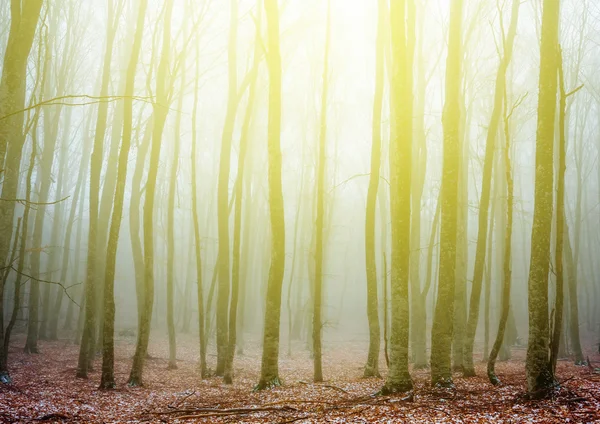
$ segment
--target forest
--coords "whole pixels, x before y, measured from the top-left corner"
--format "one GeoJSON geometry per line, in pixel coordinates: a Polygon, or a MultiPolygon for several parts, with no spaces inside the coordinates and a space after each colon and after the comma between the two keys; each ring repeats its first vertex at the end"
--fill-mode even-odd
{"type": "Polygon", "coordinates": [[[188,423],[373,423],[600,422],[600,137],[600,2],[587,0],[1,0],[0,15],[0,423],[188,423]]]}

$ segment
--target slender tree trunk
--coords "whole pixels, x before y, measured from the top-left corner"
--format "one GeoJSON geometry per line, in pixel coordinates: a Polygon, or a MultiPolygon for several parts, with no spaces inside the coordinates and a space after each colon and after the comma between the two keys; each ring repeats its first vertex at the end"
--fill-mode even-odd
{"type": "Polygon", "coordinates": [[[140,0],[135,33],[132,46],[132,53],[127,70],[125,89],[125,95],[123,111],[123,133],[117,168],[117,176],[108,241],[104,275],[103,306],[104,304],[102,363],[102,373],[100,385],[101,389],[115,389],[114,370],[114,333],[115,313],[114,284],[119,233],[122,219],[125,188],[127,180],[127,169],[132,136],[133,110],[133,99],[136,69],[142,42],[144,23],[147,5],[147,0],[140,0]]]}
{"type": "Polygon", "coordinates": [[[364,371],[363,377],[379,377],[379,359],[381,339],[378,308],[379,304],[377,289],[377,269],[375,241],[375,231],[377,200],[379,185],[381,162],[381,129],[384,83],[385,13],[386,7],[383,0],[378,0],[378,18],[376,47],[375,90],[372,113],[372,139],[371,154],[370,177],[367,198],[365,224],[365,252],[367,295],[367,313],[369,324],[369,347],[368,356],[364,371]]]}
{"type": "MultiPolygon", "coordinates": [[[[98,221],[100,180],[103,157],[103,146],[107,123],[108,103],[101,102],[98,106],[98,110],[93,148],[90,165],[89,208],[89,219],[87,265],[87,271],[85,287],[85,316],[76,377],[87,378],[88,371],[91,367],[91,359],[95,349],[96,309],[96,298],[95,294],[97,281],[96,266],[98,221]]],[[[116,30],[112,13],[113,4],[112,0],[108,0],[109,12],[108,18],[112,24],[107,25],[106,43],[101,81],[100,96],[104,97],[108,95],[114,42],[116,30]]]]}
{"type": "Polygon", "coordinates": [[[453,336],[453,319],[456,266],[457,214],[457,196],[459,177],[459,143],[461,60],[461,35],[463,4],[463,0],[452,0],[450,8],[450,18],[448,52],[446,74],[446,97],[442,120],[444,135],[443,164],[441,198],[440,264],[438,292],[431,337],[432,342],[431,359],[431,377],[432,385],[453,386],[451,364],[451,348],[453,336]]]}
{"type": "Polygon", "coordinates": [[[409,391],[413,385],[408,369],[409,315],[410,245],[411,210],[412,137],[412,112],[413,108],[412,73],[413,59],[411,50],[408,45],[406,22],[407,6],[413,0],[393,2],[390,7],[393,70],[391,96],[392,121],[390,143],[390,196],[392,227],[391,282],[391,326],[390,349],[390,370],[381,394],[388,394],[409,391]]]}
{"type": "MultiPolygon", "coordinates": [[[[131,386],[141,386],[144,363],[147,355],[154,298],[154,203],[159,162],[163,131],[168,113],[168,106],[169,100],[168,95],[169,61],[171,46],[171,20],[174,2],[173,0],[169,0],[165,6],[161,58],[159,62],[156,79],[156,88],[157,104],[153,104],[153,124],[152,141],[150,161],[146,186],[143,221],[144,239],[144,302],[133,363],[128,383],[131,386]]],[[[135,65],[137,65],[137,58],[143,32],[143,18],[139,18],[138,26],[139,30],[136,31],[136,41],[140,40],[133,51],[136,57],[135,65]]],[[[147,0],[140,0],[144,3],[140,7],[146,8],[147,0]]],[[[136,70],[131,61],[132,69],[136,70]]]]}
{"type": "Polygon", "coordinates": [[[315,264],[313,318],[312,328],[313,352],[313,363],[314,367],[313,378],[315,382],[323,382],[322,361],[322,306],[323,290],[324,244],[323,240],[325,211],[324,198],[326,166],[327,110],[327,102],[329,83],[329,60],[331,15],[330,8],[330,0],[327,4],[327,20],[323,74],[322,77],[323,83],[321,101],[321,111],[319,134],[318,164],[316,186],[316,213],[315,236],[315,264]]]}
{"type": "Polygon", "coordinates": [[[218,234],[219,262],[217,304],[217,363],[216,374],[221,377],[224,373],[227,352],[228,334],[228,308],[230,300],[230,247],[228,203],[232,137],[235,124],[237,99],[237,42],[238,4],[237,0],[230,0],[230,10],[228,60],[228,94],[227,109],[221,142],[217,205],[218,213],[218,234]]]}
{"type": "MultiPolygon", "coordinates": [[[[75,252],[73,261],[73,265],[71,269],[71,281],[79,287],[75,292],[75,293],[83,295],[84,291],[82,284],[79,280],[80,257],[81,253],[81,245],[83,229],[83,220],[79,218],[78,222],[76,234],[75,252]]],[[[69,298],[63,329],[68,331],[72,330],[72,326],[74,313],[74,302],[69,298]]],[[[84,213],[85,195],[84,197],[85,188],[83,183],[80,189],[80,194],[81,200],[79,203],[79,209],[76,216],[82,217],[84,213]]],[[[86,166],[86,172],[84,172],[81,178],[85,179],[87,174],[87,164],[86,166]]],[[[85,158],[90,155],[81,157],[86,164],[89,162],[85,158]]],[[[83,310],[83,302],[78,305],[79,310],[83,310]]],[[[77,297],[74,293],[73,297],[77,297]]],[[[79,327],[75,324],[75,328],[79,327]]]]}
{"type": "MultiPolygon", "coordinates": [[[[512,240],[514,209],[514,184],[512,172],[511,157],[511,147],[510,118],[514,110],[514,108],[508,112],[506,90],[504,96],[504,133],[505,141],[503,150],[504,156],[505,179],[507,188],[506,207],[507,223],[505,231],[503,262],[502,308],[496,338],[489,356],[487,366],[487,374],[490,381],[493,385],[499,385],[500,381],[495,372],[495,364],[502,345],[507,345],[508,341],[505,336],[506,328],[509,319],[512,277],[512,240]]],[[[517,8],[521,1],[515,0],[513,4],[513,8],[517,8]]]]}
{"type": "Polygon", "coordinates": [[[439,231],[440,223],[441,203],[441,199],[438,198],[432,224],[428,248],[427,257],[425,285],[423,289],[419,291],[415,304],[412,305],[413,311],[413,318],[417,321],[413,323],[413,328],[416,334],[414,335],[413,342],[414,362],[413,367],[416,369],[422,369],[427,368],[428,362],[426,348],[427,312],[426,303],[428,294],[432,285],[434,264],[433,259],[437,236],[439,231]]]}
{"type": "Polygon", "coordinates": [[[198,215],[197,182],[197,125],[198,103],[199,77],[198,73],[200,60],[198,43],[195,43],[196,65],[196,74],[194,84],[194,93],[192,117],[192,124],[191,168],[192,206],[192,218],[194,230],[195,257],[196,267],[197,293],[198,318],[199,338],[199,349],[200,355],[199,364],[201,379],[206,378],[208,373],[206,363],[206,336],[205,327],[206,323],[204,309],[203,283],[201,249],[201,242],[198,215]]]}
{"type": "Polygon", "coordinates": [[[557,76],[557,54],[560,2],[556,0],[544,0],[543,4],[538,111],[535,175],[535,200],[531,246],[531,254],[528,289],[529,323],[529,332],[526,367],[528,393],[533,397],[543,396],[555,383],[554,377],[549,371],[550,359],[548,355],[549,338],[548,283],[553,204],[554,150],[554,131],[556,108],[557,76]]]}
{"type": "MultiPolygon", "coordinates": [[[[80,168],[74,192],[66,228],[64,239],[64,246],[62,250],[62,263],[60,269],[61,272],[59,281],[66,282],[69,265],[72,231],[75,220],[75,215],[77,211],[83,189],[82,184],[86,174],[88,161],[86,159],[89,155],[89,151],[90,143],[85,143],[82,153],[82,159],[80,164],[80,168]]],[[[59,289],[57,294],[49,324],[49,335],[51,340],[57,340],[58,336],[58,323],[63,300],[64,296],[63,291],[59,289]]],[[[68,157],[68,150],[63,153],[63,157],[68,157]]],[[[66,162],[61,165],[66,168],[66,162]]]]}
{"type": "Polygon", "coordinates": [[[491,313],[490,309],[491,303],[491,294],[493,270],[493,259],[492,255],[494,251],[494,231],[496,224],[496,208],[498,200],[496,193],[492,193],[491,206],[490,221],[488,229],[487,242],[486,250],[487,250],[485,270],[484,305],[484,343],[483,347],[484,355],[484,360],[489,349],[490,329],[490,317],[491,313]]]}
{"type": "Polygon", "coordinates": [[[138,331],[141,325],[141,318],[144,305],[145,294],[144,293],[144,257],[140,232],[141,219],[140,208],[142,193],[142,187],[141,187],[147,155],[151,141],[153,122],[151,117],[147,123],[143,138],[138,144],[136,163],[134,173],[132,177],[131,191],[129,209],[129,220],[130,238],[134,268],[136,289],[137,310],[138,320],[138,331]]]}
{"type": "Polygon", "coordinates": [[[278,367],[281,300],[282,287],[285,265],[285,227],[284,204],[281,175],[282,168],[281,149],[280,143],[281,137],[281,65],[279,25],[279,9],[277,0],[265,0],[265,7],[267,19],[268,49],[267,59],[269,72],[269,111],[268,126],[269,202],[271,229],[271,259],[266,298],[267,303],[264,322],[264,335],[261,374],[257,389],[264,389],[280,385],[278,367]]]}
{"type": "MultiPolygon", "coordinates": [[[[233,256],[231,288],[231,301],[228,320],[228,336],[227,353],[224,366],[224,380],[226,384],[233,384],[233,363],[237,341],[238,307],[240,287],[241,232],[242,228],[242,209],[245,167],[250,133],[250,129],[253,117],[256,93],[257,80],[260,62],[261,15],[261,0],[257,0],[257,7],[258,15],[256,26],[254,57],[248,101],[240,138],[240,144],[235,191],[233,250],[233,256]]],[[[244,279],[243,285],[248,280],[244,279]]],[[[250,225],[247,221],[244,225],[250,225]]]]}
{"type": "Polygon", "coordinates": [[[495,147],[502,109],[504,93],[506,88],[506,74],[511,61],[518,22],[520,0],[513,0],[511,12],[511,23],[503,47],[503,51],[496,77],[493,108],[487,133],[481,196],[479,205],[477,246],[475,256],[472,290],[470,300],[464,351],[463,376],[468,377],[476,376],[473,361],[473,349],[479,314],[481,291],[486,256],[486,238],[488,231],[490,196],[495,147]]]}
{"type": "Polygon", "coordinates": [[[174,309],[174,283],[175,243],[175,231],[174,227],[175,221],[175,200],[177,189],[177,176],[179,164],[182,113],[186,82],[185,73],[185,61],[183,58],[181,67],[182,71],[180,92],[175,127],[175,139],[173,143],[173,155],[171,167],[171,172],[169,180],[169,188],[167,212],[167,300],[167,322],[169,345],[169,356],[168,369],[177,369],[176,348],[176,338],[173,307],[174,309]]]}

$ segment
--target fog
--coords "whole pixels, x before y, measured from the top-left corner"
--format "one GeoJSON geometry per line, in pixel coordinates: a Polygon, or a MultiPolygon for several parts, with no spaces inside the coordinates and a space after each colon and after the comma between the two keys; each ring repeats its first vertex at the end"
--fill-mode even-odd
{"type": "Polygon", "coordinates": [[[510,359],[512,348],[527,348],[528,392],[539,393],[541,382],[530,337],[539,336],[553,374],[557,355],[582,363],[599,338],[600,155],[600,7],[592,0],[561,0],[558,28],[553,32],[553,11],[560,1],[460,0],[387,1],[321,0],[85,0],[19,0],[0,4],[0,57],[4,58],[0,88],[1,187],[0,224],[3,271],[0,334],[6,340],[0,374],[8,382],[10,332],[33,353],[43,351],[46,340],[69,339],[81,345],[77,374],[86,377],[96,352],[102,356],[102,387],[114,387],[114,344],[135,343],[135,360],[128,384],[141,385],[148,340],[169,347],[169,367],[175,367],[179,340],[194,339],[203,378],[214,371],[228,382],[236,377],[231,368],[245,346],[263,349],[260,388],[280,385],[276,359],[307,351],[315,362],[315,382],[328,377],[320,362],[349,343],[362,349],[365,376],[385,376],[384,394],[407,389],[408,361],[417,369],[432,366],[432,384],[452,385],[452,369],[474,374],[473,361],[487,360],[501,325],[500,359],[510,359]],[[507,281],[510,286],[508,315],[501,320],[507,281]],[[369,229],[369,192],[372,204],[373,227],[369,229]],[[381,151],[378,163],[372,163],[376,143],[381,151]],[[486,199],[486,160],[489,168],[486,199]]]}

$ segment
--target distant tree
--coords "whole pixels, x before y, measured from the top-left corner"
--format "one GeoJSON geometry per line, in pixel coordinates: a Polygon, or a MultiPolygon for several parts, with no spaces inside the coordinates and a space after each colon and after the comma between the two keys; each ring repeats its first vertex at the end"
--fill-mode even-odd
{"type": "MultiPolygon", "coordinates": [[[[505,335],[511,307],[510,296],[511,298],[512,272],[512,241],[514,214],[514,183],[511,156],[511,135],[510,120],[516,108],[524,98],[521,98],[509,111],[507,107],[507,98],[505,89],[504,100],[504,125],[503,132],[505,141],[503,146],[505,173],[506,191],[506,213],[507,217],[506,222],[504,246],[503,259],[503,277],[501,307],[501,311],[497,334],[491,351],[489,355],[487,366],[487,374],[490,381],[493,385],[498,385],[500,381],[495,372],[495,364],[502,345],[506,344],[505,335]]],[[[517,13],[514,9],[519,7],[520,1],[514,0],[513,7],[513,13],[517,13]]]]}
{"type": "MultiPolygon", "coordinates": [[[[88,371],[91,367],[91,360],[95,352],[96,306],[96,285],[98,281],[96,271],[97,241],[100,182],[101,171],[103,159],[103,148],[107,124],[108,103],[102,101],[98,106],[93,148],[90,163],[89,212],[87,267],[85,286],[85,301],[84,326],[81,338],[80,350],[77,369],[77,376],[81,378],[87,378],[88,371]]],[[[114,5],[113,0],[107,0],[108,10],[108,22],[106,30],[106,39],[99,93],[101,97],[107,96],[110,82],[113,48],[116,35],[116,25],[117,19],[112,16],[114,5]]]]}
{"type": "Polygon", "coordinates": [[[199,362],[200,374],[202,379],[207,377],[206,352],[205,311],[204,305],[203,282],[200,232],[198,215],[197,164],[197,127],[199,76],[199,49],[197,41],[195,44],[196,64],[196,73],[194,81],[194,91],[192,115],[191,154],[191,178],[192,200],[192,217],[194,232],[195,258],[197,287],[198,324],[199,334],[199,349],[200,357],[199,362]]]}
{"type": "Polygon", "coordinates": [[[554,130],[556,114],[557,76],[557,53],[560,6],[560,0],[543,0],[543,7],[540,56],[540,69],[535,172],[535,201],[531,242],[531,253],[528,290],[529,331],[526,368],[528,393],[533,397],[543,397],[555,383],[554,375],[550,372],[549,341],[548,281],[550,262],[550,252],[553,209],[554,151],[554,130]]]}
{"type": "Polygon", "coordinates": [[[459,178],[459,140],[461,68],[461,41],[463,0],[452,0],[450,7],[450,22],[448,32],[448,50],[445,87],[446,87],[445,102],[442,120],[444,134],[443,163],[441,198],[440,265],[438,291],[433,323],[431,339],[431,385],[448,387],[452,387],[451,350],[453,335],[453,318],[456,270],[457,214],[458,210],[457,199],[459,178]]]}
{"type": "Polygon", "coordinates": [[[228,91],[227,108],[221,141],[217,204],[218,214],[218,250],[219,261],[217,301],[217,362],[216,373],[219,377],[224,374],[228,340],[228,308],[230,300],[230,254],[229,213],[228,209],[231,154],[231,147],[236,117],[238,90],[237,83],[237,38],[238,16],[238,0],[230,0],[230,7],[229,36],[228,43],[228,91]]]}
{"type": "MultiPolygon", "coordinates": [[[[167,317],[166,315],[169,345],[169,356],[168,369],[177,369],[176,348],[176,335],[174,317],[174,286],[175,272],[174,272],[176,252],[175,235],[175,199],[177,192],[177,178],[179,166],[179,161],[181,140],[181,124],[183,111],[183,100],[186,88],[185,55],[183,55],[181,61],[181,82],[177,108],[171,165],[169,180],[167,207],[167,272],[166,303],[167,317]]],[[[187,28],[187,19],[183,25],[187,28]]]]}
{"type": "Polygon", "coordinates": [[[321,100],[319,135],[316,188],[316,210],[315,241],[314,296],[312,329],[314,374],[313,378],[315,382],[323,382],[322,363],[322,298],[323,294],[324,243],[323,239],[325,212],[324,198],[326,169],[327,125],[327,104],[329,85],[329,67],[330,33],[331,20],[330,1],[327,2],[327,18],[323,74],[322,78],[323,82],[321,100]]]}
{"type": "MultiPolygon", "coordinates": [[[[511,20],[507,35],[504,35],[504,30],[502,26],[502,44],[503,50],[496,76],[493,108],[487,132],[481,195],[479,205],[477,245],[476,249],[472,288],[469,306],[469,313],[465,340],[463,364],[463,375],[469,377],[475,375],[473,359],[473,351],[475,335],[479,318],[479,313],[483,275],[486,257],[487,238],[489,215],[491,184],[495,150],[498,129],[500,125],[504,94],[506,86],[507,71],[511,62],[515,37],[518,23],[520,0],[512,0],[511,20]]],[[[500,24],[503,25],[502,14],[500,9],[500,24]]]]}
{"type": "MultiPolygon", "coordinates": [[[[241,241],[243,201],[247,155],[250,134],[250,129],[254,113],[259,68],[261,60],[260,40],[262,15],[261,8],[261,0],[257,0],[256,8],[258,16],[256,20],[256,31],[253,58],[254,63],[251,72],[251,80],[249,90],[248,101],[241,131],[236,182],[234,188],[235,192],[234,219],[232,279],[231,283],[231,299],[229,313],[227,355],[225,359],[224,376],[225,383],[229,384],[233,383],[233,361],[237,342],[238,308],[241,280],[246,284],[247,278],[242,278],[240,270],[241,262],[241,241]]],[[[251,225],[247,221],[244,225],[251,225]]]]}
{"type": "Polygon", "coordinates": [[[264,325],[264,333],[261,375],[257,389],[265,389],[280,385],[278,366],[279,342],[282,286],[285,266],[285,226],[284,207],[281,176],[282,166],[280,141],[281,137],[281,63],[279,26],[279,9],[277,0],[265,0],[268,39],[267,48],[267,58],[270,85],[269,90],[268,144],[269,184],[269,202],[271,229],[271,262],[268,279],[264,325]]]}

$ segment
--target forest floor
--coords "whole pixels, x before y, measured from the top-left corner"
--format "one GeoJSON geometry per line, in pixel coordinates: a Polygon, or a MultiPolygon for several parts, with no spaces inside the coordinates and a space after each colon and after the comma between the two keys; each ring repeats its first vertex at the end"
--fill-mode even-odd
{"type": "MultiPolygon", "coordinates": [[[[477,364],[478,377],[469,379],[455,375],[456,390],[439,390],[430,387],[428,370],[412,371],[415,389],[411,396],[401,397],[372,396],[383,386],[379,378],[361,379],[366,346],[364,342],[353,341],[326,344],[323,367],[326,383],[312,384],[312,361],[303,344],[293,345],[293,357],[287,357],[287,347],[282,346],[280,373],[285,386],[268,391],[252,392],[260,373],[260,350],[257,343],[248,343],[243,355],[235,355],[235,384],[227,386],[217,377],[201,381],[197,369],[198,349],[194,337],[180,336],[178,342],[178,370],[167,370],[167,343],[156,336],[149,347],[152,358],[146,362],[143,388],[130,388],[126,384],[134,348],[135,338],[118,338],[116,345],[116,369],[117,389],[113,391],[98,391],[101,362],[98,358],[88,381],[75,378],[78,347],[69,341],[40,342],[41,354],[27,355],[22,352],[23,336],[17,336],[11,345],[9,362],[14,385],[0,387],[0,422],[14,423],[69,422],[105,423],[145,422],[186,423],[193,422],[216,423],[366,423],[375,422],[466,423],[501,422],[510,423],[533,422],[600,422],[600,374],[594,373],[594,367],[600,367],[600,354],[589,355],[593,366],[576,367],[569,361],[559,361],[557,374],[561,384],[550,399],[535,401],[525,399],[524,349],[513,349],[513,360],[497,364],[497,372],[503,384],[497,387],[490,385],[485,375],[485,363],[477,364]]],[[[209,354],[209,364],[214,368],[215,354],[209,354]]]]}

